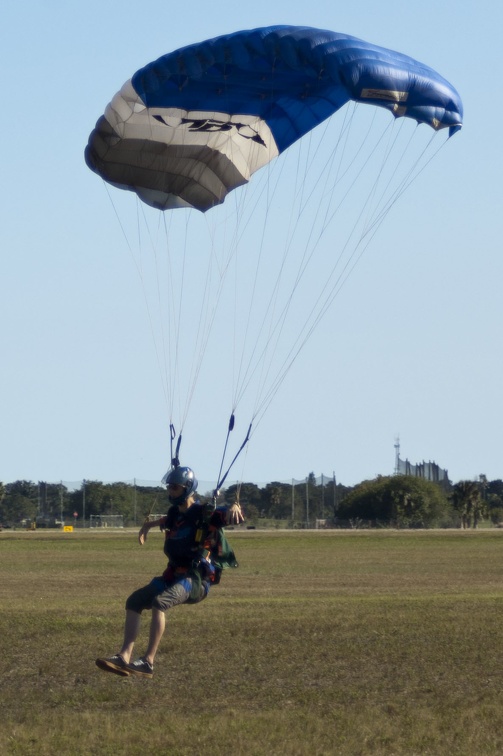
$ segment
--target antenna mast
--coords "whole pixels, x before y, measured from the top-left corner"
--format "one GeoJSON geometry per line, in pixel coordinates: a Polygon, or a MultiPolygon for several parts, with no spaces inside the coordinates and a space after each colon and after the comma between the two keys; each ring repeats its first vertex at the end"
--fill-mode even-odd
{"type": "Polygon", "coordinates": [[[394,443],[395,453],[395,467],[394,474],[397,475],[399,474],[399,466],[400,444],[400,439],[398,435],[395,439],[395,445],[394,443]]]}

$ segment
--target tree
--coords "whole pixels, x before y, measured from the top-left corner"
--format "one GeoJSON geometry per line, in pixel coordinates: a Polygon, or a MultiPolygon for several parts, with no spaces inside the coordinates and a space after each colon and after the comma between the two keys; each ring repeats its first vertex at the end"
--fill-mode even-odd
{"type": "Polygon", "coordinates": [[[166,513],[170,505],[167,490],[160,486],[156,487],[136,486],[133,491],[133,497],[135,497],[136,501],[133,500],[136,506],[134,507],[136,514],[135,523],[142,522],[151,515],[166,513]]]}
{"type": "Polygon", "coordinates": [[[461,520],[461,526],[463,529],[471,527],[476,528],[480,519],[486,514],[487,506],[482,496],[480,486],[477,482],[464,480],[457,483],[453,488],[451,496],[454,509],[458,512],[461,520]]]}
{"type": "Polygon", "coordinates": [[[5,488],[4,484],[0,481],[0,528],[4,520],[3,519],[2,515],[3,511],[3,502],[5,494],[5,488]]]}
{"type": "Polygon", "coordinates": [[[488,494],[493,494],[499,497],[503,505],[503,480],[499,479],[496,479],[489,482],[487,489],[488,494]]]}
{"type": "Polygon", "coordinates": [[[36,517],[39,507],[39,495],[38,486],[32,482],[24,480],[6,484],[4,495],[0,503],[0,521],[4,523],[17,524],[24,520],[32,520],[36,517]]]}
{"type": "Polygon", "coordinates": [[[355,487],[342,501],[339,508],[339,517],[348,520],[364,520],[373,525],[384,524],[396,527],[434,527],[445,523],[449,518],[449,504],[446,496],[439,485],[433,482],[411,476],[391,476],[363,482],[355,487]]]}
{"type": "Polygon", "coordinates": [[[287,520],[291,519],[292,513],[292,500],[291,485],[278,482],[271,482],[266,485],[262,493],[262,499],[264,507],[268,517],[279,519],[287,520]]]}
{"type": "Polygon", "coordinates": [[[322,486],[317,484],[317,480],[314,472],[310,472],[306,482],[306,520],[308,514],[309,521],[313,521],[322,517],[321,507],[322,495],[322,486]]]}
{"type": "Polygon", "coordinates": [[[491,521],[496,525],[503,522],[503,480],[499,479],[488,482],[487,488],[486,501],[487,503],[488,515],[491,521]]]}
{"type": "Polygon", "coordinates": [[[48,483],[43,481],[39,481],[38,486],[38,503],[39,515],[48,518],[59,519],[66,507],[68,489],[62,483],[58,484],[48,483]]]}
{"type": "Polygon", "coordinates": [[[487,494],[487,511],[489,518],[494,525],[498,525],[503,522],[503,502],[500,497],[495,494],[487,494]]]}
{"type": "Polygon", "coordinates": [[[151,514],[158,514],[165,513],[169,507],[169,503],[167,491],[160,487],[138,487],[125,483],[116,483],[106,484],[99,481],[93,481],[85,480],[80,488],[69,494],[70,505],[81,519],[85,514],[86,523],[91,516],[102,515],[122,515],[126,524],[136,525],[151,514]],[[85,498],[85,513],[84,510],[84,496],[85,498]]]}

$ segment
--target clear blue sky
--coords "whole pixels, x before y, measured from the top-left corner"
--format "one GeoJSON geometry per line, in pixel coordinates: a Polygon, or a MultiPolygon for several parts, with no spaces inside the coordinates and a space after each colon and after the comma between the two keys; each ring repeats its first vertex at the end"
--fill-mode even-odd
{"type": "MultiPolygon", "coordinates": [[[[333,29],[403,52],[433,67],[456,86],[465,104],[465,125],[432,162],[392,212],[284,382],[252,438],[246,456],[229,477],[264,482],[332,472],[346,485],[393,471],[395,436],[400,435],[402,456],[414,463],[434,459],[455,481],[484,474],[491,479],[503,477],[503,352],[502,155],[499,131],[503,118],[500,93],[502,8],[497,2],[365,1],[342,4],[327,0],[312,4],[297,0],[232,4],[219,0],[191,3],[36,0],[4,0],[0,41],[3,108],[2,128],[0,345],[1,349],[0,440],[0,480],[159,480],[170,461],[166,409],[139,279],[102,182],[84,165],[83,151],[92,128],[116,90],[142,65],[178,47],[235,30],[281,23],[333,29]]],[[[201,479],[212,482],[217,476],[228,413],[214,417],[214,399],[220,389],[219,371],[207,366],[201,379],[206,391],[184,441],[182,461],[193,466],[201,479]]],[[[247,418],[240,418],[236,444],[245,431],[247,418]]]]}

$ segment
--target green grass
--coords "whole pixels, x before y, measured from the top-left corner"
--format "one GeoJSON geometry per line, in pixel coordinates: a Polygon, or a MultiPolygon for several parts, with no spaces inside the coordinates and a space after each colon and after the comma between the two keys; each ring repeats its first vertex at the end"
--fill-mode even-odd
{"type": "MultiPolygon", "coordinates": [[[[503,531],[469,532],[229,532],[241,566],[224,574],[223,581],[201,605],[177,608],[168,614],[168,628],[157,657],[154,680],[121,678],[98,671],[93,659],[116,652],[121,643],[125,596],[164,568],[161,535],[152,533],[144,549],[137,546],[135,533],[0,533],[0,715],[0,754],[113,754],[224,755],[419,754],[468,756],[503,753],[503,580],[503,531]]],[[[142,653],[148,627],[148,613],[137,650],[142,653]]]]}

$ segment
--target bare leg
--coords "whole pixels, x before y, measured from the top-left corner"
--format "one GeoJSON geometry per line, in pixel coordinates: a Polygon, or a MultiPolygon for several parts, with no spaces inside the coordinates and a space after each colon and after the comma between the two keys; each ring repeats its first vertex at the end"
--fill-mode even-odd
{"type": "Polygon", "coordinates": [[[132,610],[126,610],[126,616],[124,632],[124,640],[123,645],[119,653],[127,664],[129,663],[133,650],[134,644],[140,630],[141,616],[140,614],[132,610]]]}
{"type": "Polygon", "coordinates": [[[144,657],[153,667],[154,660],[157,650],[165,629],[165,613],[158,608],[152,607],[152,616],[150,628],[149,641],[147,649],[144,657]]]}

